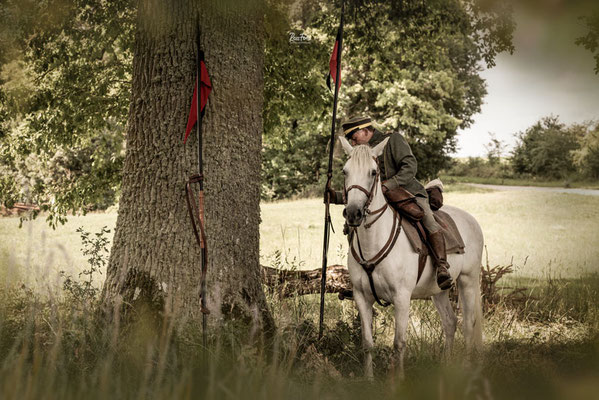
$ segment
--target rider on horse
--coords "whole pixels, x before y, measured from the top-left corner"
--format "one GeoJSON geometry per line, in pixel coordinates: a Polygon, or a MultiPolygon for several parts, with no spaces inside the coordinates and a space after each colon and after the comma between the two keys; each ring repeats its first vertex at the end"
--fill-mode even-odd
{"type": "MultiPolygon", "coordinates": [[[[343,131],[347,139],[354,145],[368,144],[370,147],[374,147],[388,137],[390,138],[383,152],[377,159],[382,181],[382,190],[389,203],[397,209],[400,205],[395,199],[402,197],[399,192],[404,189],[414,196],[417,203],[423,211],[422,224],[427,234],[431,250],[435,253],[433,259],[435,260],[437,283],[441,289],[445,290],[451,287],[451,277],[448,271],[445,243],[442,232],[442,227],[436,222],[429,204],[427,192],[424,187],[415,177],[417,169],[417,161],[413,154],[409,145],[402,135],[396,132],[385,134],[375,129],[370,118],[362,116],[350,119],[342,124],[343,131]]],[[[329,185],[325,192],[325,196],[329,196],[330,202],[334,204],[344,204],[343,193],[334,191],[329,185]]]]}

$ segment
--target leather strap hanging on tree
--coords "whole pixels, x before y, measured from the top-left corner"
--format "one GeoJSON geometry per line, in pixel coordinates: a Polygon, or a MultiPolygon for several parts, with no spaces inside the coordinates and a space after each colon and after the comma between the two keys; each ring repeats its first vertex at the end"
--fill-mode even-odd
{"type": "MultiPolygon", "coordinates": [[[[204,285],[205,283],[207,268],[207,243],[204,225],[204,195],[203,190],[199,191],[198,200],[199,206],[195,201],[195,196],[191,187],[191,184],[196,183],[202,183],[204,177],[200,175],[194,175],[189,178],[185,188],[186,192],[186,199],[190,218],[195,238],[198,245],[202,251],[202,258],[201,279],[200,286],[204,285]]],[[[204,302],[201,303],[201,312],[204,314],[209,314],[210,312],[205,306],[204,302]]],[[[202,293],[202,297],[206,294],[202,293]]]]}

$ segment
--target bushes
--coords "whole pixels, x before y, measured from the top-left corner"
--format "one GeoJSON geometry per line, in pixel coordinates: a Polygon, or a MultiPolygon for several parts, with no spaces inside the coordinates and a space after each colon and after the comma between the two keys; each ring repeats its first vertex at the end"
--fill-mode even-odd
{"type": "Polygon", "coordinates": [[[450,169],[446,171],[448,175],[455,176],[463,176],[487,178],[504,178],[511,177],[513,174],[509,161],[503,160],[492,162],[480,157],[469,157],[464,160],[453,159],[450,169]]]}
{"type": "Polygon", "coordinates": [[[580,142],[580,148],[573,152],[573,156],[574,162],[580,172],[587,177],[595,179],[599,179],[599,122],[590,127],[581,135],[580,142]]]}
{"type": "Polygon", "coordinates": [[[510,178],[552,180],[572,179],[579,180],[586,178],[599,179],[599,122],[588,122],[581,124],[573,124],[568,126],[560,122],[558,117],[550,116],[541,119],[523,132],[516,133],[517,143],[511,153],[511,157],[504,157],[504,144],[491,135],[491,142],[486,146],[488,153],[486,158],[476,157],[470,157],[465,160],[454,159],[450,168],[445,172],[452,176],[462,176],[485,178],[510,178]]]}
{"type": "Polygon", "coordinates": [[[529,174],[545,178],[560,179],[565,178],[576,170],[571,152],[579,148],[577,137],[580,127],[575,125],[568,127],[558,121],[557,117],[551,116],[542,119],[525,131],[517,134],[518,142],[513,152],[512,165],[515,172],[519,174],[529,174]]]}

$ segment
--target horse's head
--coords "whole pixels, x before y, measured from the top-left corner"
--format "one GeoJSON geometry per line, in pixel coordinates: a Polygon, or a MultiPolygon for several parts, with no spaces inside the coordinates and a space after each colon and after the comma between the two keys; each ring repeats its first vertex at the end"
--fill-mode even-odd
{"type": "Polygon", "coordinates": [[[373,148],[371,148],[367,145],[360,145],[352,147],[345,137],[340,136],[339,139],[345,152],[350,157],[344,166],[343,171],[345,180],[344,187],[344,192],[346,204],[343,214],[347,221],[348,225],[355,227],[359,226],[366,216],[366,212],[376,193],[380,192],[380,187],[379,170],[376,159],[383,151],[388,139],[386,139],[373,148]]]}

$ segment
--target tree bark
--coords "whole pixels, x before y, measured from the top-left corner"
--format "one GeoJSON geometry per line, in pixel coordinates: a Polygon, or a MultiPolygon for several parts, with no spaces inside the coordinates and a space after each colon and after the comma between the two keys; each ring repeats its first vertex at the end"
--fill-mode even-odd
{"type": "Polygon", "coordinates": [[[209,320],[216,321],[222,317],[236,318],[267,328],[273,324],[261,286],[259,261],[260,185],[263,84],[263,3],[253,0],[238,2],[227,0],[194,1],[190,0],[141,0],[139,6],[132,81],[132,93],[127,132],[127,150],[117,224],[103,294],[104,304],[115,310],[115,305],[124,304],[135,307],[140,301],[158,310],[192,318],[200,315],[200,250],[195,242],[186,206],[184,189],[187,178],[198,172],[198,139],[194,129],[185,146],[183,140],[196,74],[196,31],[198,10],[202,45],[213,86],[203,122],[206,226],[208,250],[208,298],[209,320]]]}

